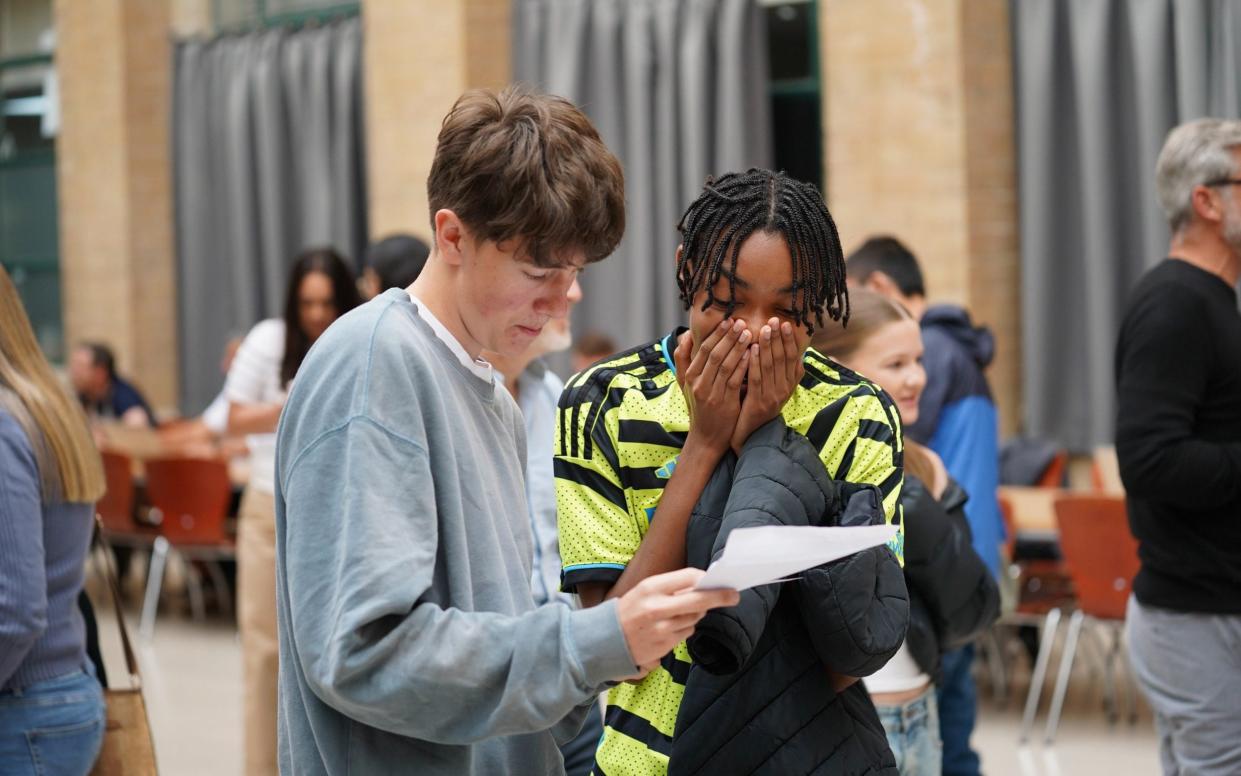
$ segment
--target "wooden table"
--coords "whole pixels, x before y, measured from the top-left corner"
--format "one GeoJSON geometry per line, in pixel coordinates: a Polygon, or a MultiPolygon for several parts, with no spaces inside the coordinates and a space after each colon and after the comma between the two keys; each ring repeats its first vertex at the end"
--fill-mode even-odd
{"type": "MultiPolygon", "coordinates": [[[[116,424],[104,424],[97,427],[101,448],[126,455],[133,463],[133,473],[136,480],[140,482],[145,479],[144,459],[179,456],[194,457],[204,457],[202,451],[182,449],[167,443],[157,429],[127,427],[116,424]]],[[[250,465],[248,457],[234,457],[227,460],[230,480],[235,490],[243,490],[249,481],[250,465]]]]}
{"type": "Polygon", "coordinates": [[[999,486],[998,495],[1008,501],[1012,508],[1012,516],[1017,535],[1020,539],[1054,541],[1059,537],[1054,506],[1056,499],[1070,491],[1066,489],[1017,486],[999,486]]]}

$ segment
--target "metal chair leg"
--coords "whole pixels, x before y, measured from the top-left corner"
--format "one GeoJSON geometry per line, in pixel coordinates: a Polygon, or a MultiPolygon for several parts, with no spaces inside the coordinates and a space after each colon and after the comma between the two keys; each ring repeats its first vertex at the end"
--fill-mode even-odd
{"type": "Polygon", "coordinates": [[[1076,659],[1088,661],[1090,668],[1086,675],[1085,697],[1093,697],[1099,677],[1106,671],[1106,643],[1101,642],[1098,629],[1084,629],[1079,636],[1077,648],[1078,654],[1076,659]]]}
{"type": "Polygon", "coordinates": [[[148,641],[152,638],[155,618],[159,600],[170,544],[163,536],[155,538],[151,554],[143,608],[140,621],[139,634],[143,639],[148,641]]]}
{"type": "Polygon", "coordinates": [[[212,583],[221,612],[227,615],[231,615],[232,611],[231,592],[219,561],[212,560],[205,563],[211,578],[212,583]]]}
{"type": "Polygon", "coordinates": [[[1080,610],[1075,610],[1071,617],[1061,660],[1051,707],[1045,731],[1045,742],[1048,746],[1053,743],[1058,726],[1077,648],[1078,641],[1085,618],[1084,613],[1080,610]]]}
{"type": "Polygon", "coordinates": [[[200,622],[206,619],[205,610],[205,604],[201,576],[193,561],[178,553],[185,570],[187,591],[189,596],[192,615],[195,620],[200,622]]]}
{"type": "Polygon", "coordinates": [[[1112,642],[1107,648],[1105,659],[1104,682],[1104,709],[1108,722],[1113,725],[1117,723],[1119,716],[1117,686],[1115,679],[1115,667],[1116,659],[1120,650],[1119,634],[1115,634],[1112,642]]]}
{"type": "MultiPolygon", "coordinates": [[[[1122,648],[1120,655],[1120,660],[1126,681],[1129,710],[1129,721],[1130,725],[1136,725],[1138,718],[1138,704],[1137,700],[1138,688],[1127,651],[1122,648]]],[[[1118,626],[1123,634],[1123,625],[1118,626]]]]}
{"type": "Polygon", "coordinates": [[[1060,608],[1053,608],[1047,613],[1043,625],[1044,630],[1035,664],[1019,735],[1019,740],[1023,743],[1028,740],[1037,712],[1042,686],[1045,680],[1051,651],[1058,629],[1061,613],[1060,608]]]}
{"type": "Polygon", "coordinates": [[[1008,678],[1005,664],[1004,646],[997,631],[994,626],[987,631],[986,637],[987,649],[986,647],[987,666],[990,671],[993,685],[993,697],[997,705],[1002,706],[1006,704],[1008,696],[1008,678]]]}

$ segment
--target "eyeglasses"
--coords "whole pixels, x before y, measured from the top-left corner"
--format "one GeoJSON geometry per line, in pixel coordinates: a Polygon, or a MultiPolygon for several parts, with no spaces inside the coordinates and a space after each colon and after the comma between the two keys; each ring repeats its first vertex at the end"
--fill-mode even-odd
{"type": "Polygon", "coordinates": [[[1209,187],[1229,185],[1241,185],[1241,178],[1227,178],[1207,182],[1201,185],[1209,187]]]}

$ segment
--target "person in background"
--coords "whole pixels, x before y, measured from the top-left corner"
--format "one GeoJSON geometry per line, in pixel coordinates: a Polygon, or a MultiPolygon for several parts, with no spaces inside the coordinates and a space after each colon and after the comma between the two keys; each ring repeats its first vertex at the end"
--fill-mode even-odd
{"type": "Polygon", "coordinates": [[[41,352],[14,285],[5,270],[0,266],[0,773],[15,776],[46,774],[84,776],[90,771],[102,743],[106,716],[102,690],[86,651],[86,628],[78,604],[93,527],[94,504],[105,491],[104,470],[80,405],[64,390],[41,352]]]}
{"type": "MultiPolygon", "coordinates": [[[[904,776],[937,776],[943,767],[935,685],[943,654],[971,641],[997,619],[999,612],[999,586],[970,543],[970,531],[963,510],[968,495],[951,479],[936,452],[908,438],[904,446],[905,480],[901,495],[905,524],[905,574],[911,606],[909,631],[905,643],[893,659],[864,681],[877,708],[900,771],[904,776]]],[[[852,290],[848,326],[831,320],[811,338],[813,347],[839,364],[876,382],[897,404],[903,423],[915,424],[919,416],[919,402],[927,379],[923,363],[923,345],[918,323],[906,309],[894,301],[864,289],[852,290]]]]}
{"type": "Polygon", "coordinates": [[[117,375],[114,356],[110,348],[103,344],[89,342],[78,345],[71,353],[68,365],[70,381],[89,417],[93,419],[117,421],[127,426],[152,428],[156,426],[155,416],[146,400],[137,388],[117,375]]]}
{"type": "Polygon", "coordinates": [[[1127,641],[1133,669],[1155,713],[1164,774],[1207,776],[1241,773],[1241,326],[1236,289],[1241,273],[1241,121],[1203,118],[1172,129],[1157,160],[1155,184],[1172,233],[1167,259],[1148,271],[1132,292],[1116,344],[1115,368],[1118,402],[1116,449],[1132,533],[1138,541],[1140,564],[1127,610],[1127,641]]]}
{"type": "Polygon", "coordinates": [[[263,320],[252,328],[239,348],[226,378],[224,393],[229,403],[227,433],[246,436],[251,456],[250,479],[242,498],[238,516],[238,616],[243,655],[245,768],[247,776],[276,775],[278,645],[276,620],[274,483],[276,427],[289,387],[310,347],[339,316],[360,304],[355,279],[344,259],[330,248],[315,248],[300,254],[292,264],[283,317],[263,320]]]}
{"type": "MultiPolygon", "coordinates": [[[[918,420],[904,428],[907,437],[933,450],[942,460],[950,476],[970,495],[965,508],[975,551],[997,580],[1000,572],[1000,548],[1005,534],[998,501],[999,471],[998,415],[984,371],[994,356],[994,340],[989,330],[973,326],[967,311],[955,305],[928,306],[922,272],[912,252],[895,238],[883,236],[869,239],[846,260],[851,285],[868,288],[903,305],[920,323],[925,353],[926,386],[919,402],[918,420]]],[[[969,746],[977,715],[977,693],[972,674],[975,646],[968,644],[943,656],[943,675],[937,691],[944,752],[943,773],[947,776],[979,776],[979,755],[969,746]]]]}
{"type": "MultiPolygon", "coordinates": [[[[555,431],[558,401],[565,384],[542,360],[543,356],[568,349],[573,341],[570,316],[550,319],[542,332],[526,350],[517,355],[487,352],[486,356],[518,404],[525,422],[527,451],[526,462],[526,485],[534,550],[531,586],[536,606],[552,603],[576,607],[573,597],[559,591],[561,561],[558,541],[555,484],[553,465],[553,435],[555,431]]],[[[596,746],[602,733],[602,719],[597,710],[590,710],[581,730],[573,740],[560,746],[567,776],[589,776],[596,746]]],[[[571,310],[582,298],[580,285],[576,282],[570,287],[567,297],[571,310]]]]}
{"type": "Polygon", "coordinates": [[[369,300],[390,288],[407,288],[419,275],[429,256],[430,247],[423,241],[409,234],[393,234],[367,247],[365,267],[359,280],[359,289],[363,300],[369,300]]]}
{"type": "MultiPolygon", "coordinates": [[[[206,430],[214,437],[218,439],[226,435],[229,425],[230,403],[222,387],[220,392],[202,413],[199,419],[206,430]]],[[[231,368],[232,364],[243,341],[242,337],[236,336],[230,338],[226,344],[220,362],[220,369],[226,380],[231,368]]]]}
{"type": "MultiPolygon", "coordinates": [[[[114,353],[102,343],[86,342],[74,347],[68,362],[68,372],[71,384],[86,412],[96,446],[104,447],[108,440],[105,424],[118,423],[129,428],[152,429],[158,425],[149,404],[137,388],[116,374],[114,353]]],[[[127,589],[123,582],[129,574],[133,548],[119,546],[112,548],[118,577],[122,582],[122,591],[127,589]]]]}
{"type": "Polygon", "coordinates": [[[572,352],[572,368],[575,373],[581,372],[602,359],[617,352],[617,348],[613,339],[605,334],[595,331],[588,331],[575,341],[572,352]]]}
{"type": "MultiPolygon", "coordinates": [[[[230,405],[222,387],[221,390],[200,416],[164,424],[160,429],[161,440],[167,449],[182,455],[231,458],[247,454],[244,435],[231,435],[227,432],[230,405]]],[[[231,337],[226,344],[220,362],[221,373],[226,378],[243,337],[231,337]]]]}

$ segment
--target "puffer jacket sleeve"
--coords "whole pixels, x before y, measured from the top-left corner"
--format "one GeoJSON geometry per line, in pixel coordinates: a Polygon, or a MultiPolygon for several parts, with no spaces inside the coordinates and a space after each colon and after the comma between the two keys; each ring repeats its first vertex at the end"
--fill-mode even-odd
{"type": "MultiPolygon", "coordinates": [[[[905,637],[909,622],[909,598],[902,569],[893,552],[886,546],[872,548],[807,571],[794,587],[802,617],[820,659],[828,669],[836,673],[857,677],[872,675],[895,654],[905,637]]],[[[825,513],[820,524],[848,526],[879,525],[885,522],[881,495],[875,486],[841,483],[842,511],[825,513]]]]}
{"type": "MultiPolygon", "coordinates": [[[[703,569],[722,554],[729,533],[737,528],[777,525],[809,525],[824,513],[834,514],[839,508],[838,484],[831,480],[808,439],[787,427],[781,418],[776,418],[752,434],[738,459],[728,458],[715,472],[692,515],[687,535],[688,562],[703,569]],[[703,552],[712,531],[715,535],[708,552],[703,552]]],[[[770,584],[742,591],[739,605],[710,611],[698,624],[687,645],[694,662],[710,673],[725,674],[736,672],[752,655],[780,593],[781,584],[770,584]]]]}
{"type": "Polygon", "coordinates": [[[987,567],[972,546],[970,532],[962,508],[966,500],[965,494],[955,482],[951,482],[941,501],[937,501],[916,478],[907,476],[902,500],[906,507],[906,561],[905,572],[910,588],[916,591],[928,611],[941,651],[947,651],[964,645],[992,624],[999,615],[999,589],[987,567]]]}

